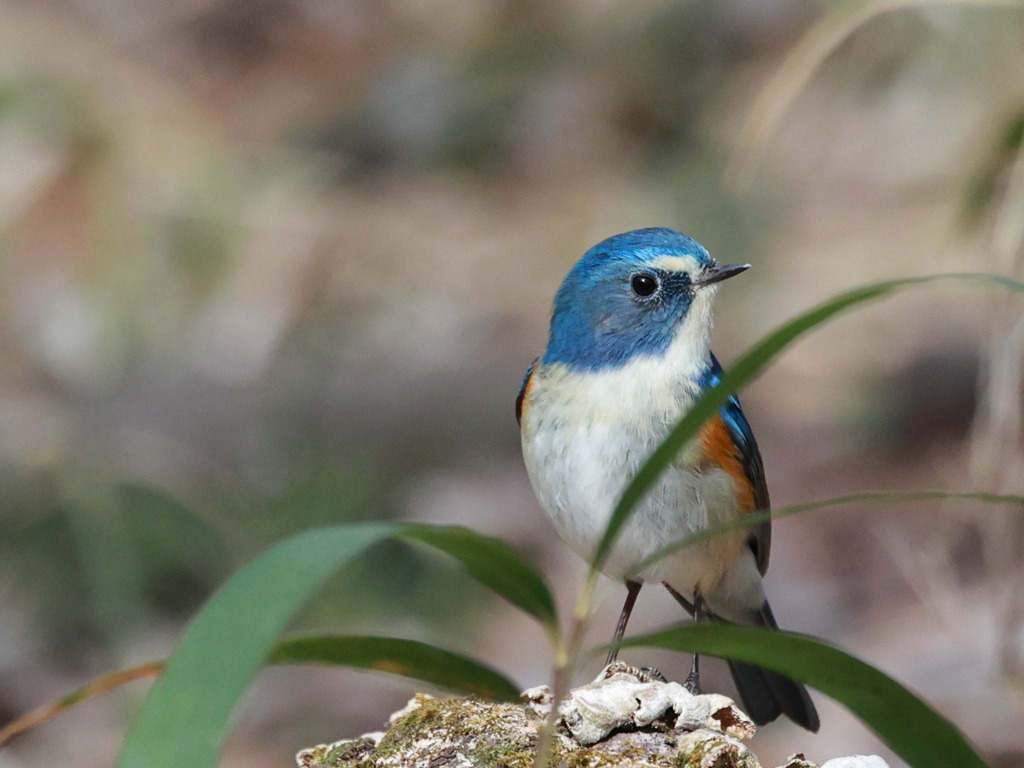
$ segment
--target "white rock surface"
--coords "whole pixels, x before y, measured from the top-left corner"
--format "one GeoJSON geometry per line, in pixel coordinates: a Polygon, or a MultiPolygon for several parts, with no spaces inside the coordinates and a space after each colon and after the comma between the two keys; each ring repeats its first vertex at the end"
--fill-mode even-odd
{"type": "MultiPolygon", "coordinates": [[[[574,689],[559,707],[559,713],[570,732],[583,745],[595,744],[616,730],[647,726],[660,719],[670,721],[674,728],[685,730],[708,728],[739,738],[748,738],[754,734],[754,724],[727,698],[717,694],[695,696],[678,683],[658,680],[640,670],[617,662],[606,668],[593,683],[574,689]]],[[[532,689],[530,693],[540,698],[538,691],[532,689]]]]}
{"type": "Polygon", "coordinates": [[[523,701],[541,717],[546,717],[551,712],[552,704],[552,698],[550,690],[547,685],[541,685],[523,691],[520,696],[523,701]]]}
{"type": "Polygon", "coordinates": [[[822,765],[821,768],[890,768],[886,761],[876,755],[853,755],[831,759],[822,765]]]}

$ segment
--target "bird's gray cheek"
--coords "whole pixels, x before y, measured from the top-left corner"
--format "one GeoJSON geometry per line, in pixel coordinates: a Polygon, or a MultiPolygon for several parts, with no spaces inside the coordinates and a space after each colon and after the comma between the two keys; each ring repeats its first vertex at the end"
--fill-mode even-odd
{"type": "Polygon", "coordinates": [[[619,333],[634,328],[641,318],[633,309],[627,306],[611,305],[604,309],[598,317],[595,329],[598,333],[619,333]]]}

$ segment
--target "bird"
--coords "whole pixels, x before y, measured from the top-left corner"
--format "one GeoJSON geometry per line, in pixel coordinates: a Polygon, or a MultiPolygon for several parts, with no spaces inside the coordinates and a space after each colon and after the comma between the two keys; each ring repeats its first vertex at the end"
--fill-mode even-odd
{"type": "MultiPolygon", "coordinates": [[[[749,269],[749,264],[719,265],[699,242],[670,228],[652,227],[611,236],[589,249],[569,271],[555,295],[546,350],[528,368],[515,403],[524,460],[533,491],[563,540],[582,558],[591,560],[617,502],[633,475],[706,389],[719,384],[723,370],[710,349],[713,300],[721,283],[749,269]]],[[[762,459],[754,435],[737,398],[732,396],[672,461],[623,527],[601,570],[626,584],[627,594],[612,644],[621,639],[643,583],[661,583],[695,619],[779,629],[761,581],[769,565],[771,520],[734,528],[644,566],[643,562],[667,545],[770,506],[762,459]]],[[[744,709],[757,725],[785,716],[812,732],[819,730],[819,717],[805,686],[778,673],[731,659],[729,665],[744,709]]],[[[699,692],[698,660],[695,655],[687,687],[699,692]]]]}

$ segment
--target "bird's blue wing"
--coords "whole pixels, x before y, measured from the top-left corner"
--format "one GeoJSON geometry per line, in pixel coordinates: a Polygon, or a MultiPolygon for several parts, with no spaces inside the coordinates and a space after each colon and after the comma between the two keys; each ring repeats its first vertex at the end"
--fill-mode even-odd
{"type": "MultiPolygon", "coordinates": [[[[720,409],[719,415],[729,431],[737,452],[737,456],[752,487],[756,511],[770,509],[770,501],[765,478],[762,459],[753,433],[737,398],[733,394],[720,409]]],[[[753,526],[748,543],[754,554],[759,571],[764,574],[767,569],[770,555],[771,533],[771,520],[766,520],[753,526]]],[[[703,386],[718,386],[723,370],[712,353],[710,367],[702,381],[703,386]]]]}

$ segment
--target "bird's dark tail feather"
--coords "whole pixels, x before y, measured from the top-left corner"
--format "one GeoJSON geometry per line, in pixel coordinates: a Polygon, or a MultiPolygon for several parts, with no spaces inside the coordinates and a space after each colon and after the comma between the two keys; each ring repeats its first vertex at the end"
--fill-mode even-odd
{"type": "MultiPolygon", "coordinates": [[[[756,724],[763,725],[776,719],[780,714],[784,714],[799,725],[812,732],[818,732],[820,721],[815,707],[805,687],[801,684],[776,672],[741,662],[729,660],[728,664],[745,710],[756,724]]],[[[774,630],[780,629],[769,604],[766,600],[756,621],[763,627],[774,630]]]]}
{"type": "Polygon", "coordinates": [[[819,717],[806,689],[803,685],[778,673],[741,662],[729,660],[729,665],[745,711],[757,725],[763,725],[776,719],[780,714],[784,714],[801,726],[812,732],[817,732],[820,725],[819,717]]]}
{"type": "MultiPolygon", "coordinates": [[[[728,660],[729,666],[745,711],[757,725],[763,725],[776,719],[783,714],[799,725],[812,732],[818,732],[820,721],[814,705],[805,687],[801,684],[779,673],[739,661],[728,660]]],[[[750,623],[774,630],[779,629],[769,603],[765,601],[760,612],[742,623],[750,623]]],[[[713,620],[724,621],[721,617],[709,614],[713,620]]]]}

